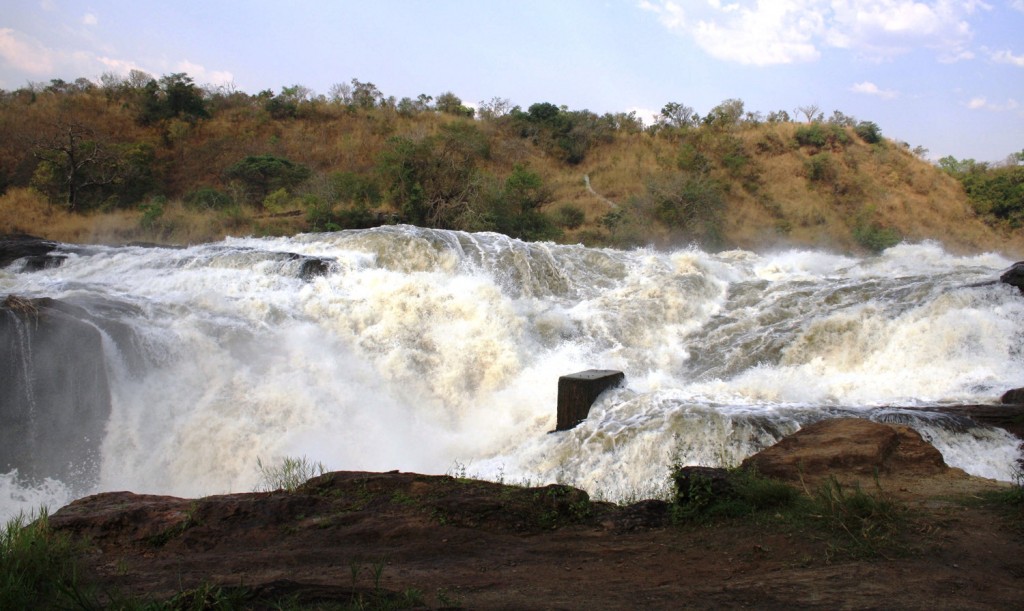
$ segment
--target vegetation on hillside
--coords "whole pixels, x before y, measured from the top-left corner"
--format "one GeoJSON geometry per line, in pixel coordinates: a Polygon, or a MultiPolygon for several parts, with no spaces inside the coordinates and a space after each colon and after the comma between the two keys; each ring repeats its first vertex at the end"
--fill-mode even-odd
{"type": "Polygon", "coordinates": [[[989,222],[1012,229],[1019,229],[1024,223],[1024,151],[1010,155],[1002,165],[979,162],[972,159],[958,160],[950,155],[938,161],[939,167],[961,182],[976,212],[989,222]]]}
{"type": "MultiPolygon", "coordinates": [[[[785,111],[751,112],[737,99],[727,99],[703,116],[678,101],[665,104],[656,123],[647,127],[632,113],[598,114],[541,101],[522,108],[497,97],[472,109],[452,92],[396,100],[359,79],[333,86],[327,97],[299,85],[249,94],[226,88],[202,88],[182,73],[155,78],[136,70],[126,77],[105,74],[98,85],[84,78],[0,92],[0,231],[26,231],[68,241],[203,241],[234,234],[269,235],[360,228],[399,222],[442,228],[498,232],[529,240],[556,240],[615,246],[697,244],[707,247],[763,247],[779,242],[876,252],[905,239],[941,238],[954,247],[978,249],[1007,238],[1019,223],[1019,168],[981,168],[1015,180],[1018,200],[1006,199],[994,181],[959,182],[918,158],[923,151],[885,139],[878,125],[836,112],[826,119],[816,106],[800,107],[798,123],[785,111]]],[[[984,163],[951,173],[962,181],[984,163]]]]}

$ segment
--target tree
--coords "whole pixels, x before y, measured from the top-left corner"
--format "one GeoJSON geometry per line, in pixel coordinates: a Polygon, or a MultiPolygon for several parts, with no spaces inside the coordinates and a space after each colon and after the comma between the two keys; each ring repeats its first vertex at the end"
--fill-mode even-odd
{"type": "Polygon", "coordinates": [[[226,169],[225,174],[229,179],[238,180],[246,187],[247,193],[251,201],[261,202],[271,193],[280,189],[291,189],[304,181],[310,176],[311,172],[306,166],[294,163],[287,159],[269,155],[247,156],[226,169]]]}
{"type": "Polygon", "coordinates": [[[441,93],[436,99],[435,108],[439,112],[461,116],[473,117],[474,110],[463,105],[462,100],[451,91],[441,93]]]}
{"type": "Polygon", "coordinates": [[[352,104],[353,100],[352,96],[353,90],[351,85],[347,83],[335,83],[328,89],[328,96],[331,101],[338,104],[347,105],[352,104]]]}
{"type": "Polygon", "coordinates": [[[704,124],[714,128],[725,129],[737,126],[744,115],[744,104],[742,100],[738,99],[727,99],[712,109],[704,119],[704,124]]]}
{"type": "Polygon", "coordinates": [[[140,107],[138,117],[140,123],[148,125],[172,118],[180,118],[190,121],[208,117],[202,89],[196,86],[191,77],[183,73],[174,73],[163,77],[158,81],[150,79],[142,89],[140,107]]]}
{"type": "Polygon", "coordinates": [[[79,212],[110,197],[117,203],[131,202],[141,198],[152,186],[151,166],[153,158],[152,148],[144,144],[112,144],[99,137],[94,129],[82,122],[73,118],[61,117],[40,137],[34,141],[33,156],[39,161],[32,183],[49,194],[52,199],[63,199],[69,211],[79,212]]]}
{"type": "Polygon", "coordinates": [[[657,120],[658,124],[661,125],[676,128],[684,128],[693,126],[699,119],[693,108],[676,102],[669,102],[662,108],[657,120]]]}
{"type": "Polygon", "coordinates": [[[98,143],[93,130],[76,121],[60,119],[54,124],[50,133],[36,141],[33,154],[42,164],[36,171],[35,183],[52,184],[56,189],[51,195],[63,194],[68,210],[72,212],[79,211],[83,190],[112,182],[111,163],[107,149],[98,143]]]}
{"type": "Polygon", "coordinates": [[[876,123],[869,121],[861,121],[855,126],[854,131],[865,143],[874,144],[881,142],[882,138],[880,127],[876,123]]]}
{"type": "Polygon", "coordinates": [[[484,134],[472,123],[456,122],[442,127],[439,134],[416,140],[404,137],[394,137],[390,139],[378,162],[378,168],[392,201],[400,208],[406,220],[416,225],[443,228],[461,228],[464,217],[475,201],[479,187],[477,164],[489,156],[489,144],[484,134]]]}
{"type": "Polygon", "coordinates": [[[478,115],[483,119],[488,120],[492,120],[500,118],[508,114],[511,110],[512,106],[509,100],[505,98],[493,97],[490,101],[486,102],[483,101],[479,102],[479,106],[478,115]]]}
{"type": "Polygon", "coordinates": [[[806,122],[816,122],[821,120],[823,116],[818,105],[814,104],[809,104],[809,105],[797,107],[795,114],[797,115],[802,114],[806,117],[806,122]]]}
{"type": "Polygon", "coordinates": [[[371,109],[379,105],[383,102],[384,96],[374,84],[369,82],[362,82],[357,79],[352,79],[351,83],[352,87],[351,94],[352,104],[357,107],[363,109],[371,109]]]}

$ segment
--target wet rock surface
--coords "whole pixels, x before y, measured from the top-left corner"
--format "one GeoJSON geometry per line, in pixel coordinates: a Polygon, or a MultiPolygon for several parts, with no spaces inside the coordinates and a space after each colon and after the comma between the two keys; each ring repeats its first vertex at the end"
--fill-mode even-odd
{"type": "Polygon", "coordinates": [[[968,476],[943,464],[934,449],[898,426],[840,421],[821,422],[751,460],[790,478],[797,463],[802,478],[858,479],[867,476],[883,488],[898,490],[927,529],[914,529],[907,554],[865,559],[829,556],[828,543],[801,529],[738,519],[704,526],[672,526],[667,502],[646,500],[625,507],[591,500],[584,492],[563,485],[527,488],[450,477],[402,473],[334,472],[315,478],[293,492],[230,494],[192,500],[118,492],[82,498],[50,516],[52,526],[87,540],[89,569],[105,588],[163,597],[204,582],[246,588],[254,606],[281,593],[309,603],[343,602],[369,592],[393,595],[416,588],[430,607],[486,609],[763,608],[1010,608],[1018,605],[1019,579],[1024,573],[1024,544],[1020,530],[992,510],[947,500],[955,493],[974,494],[1007,486],[968,476]]]}

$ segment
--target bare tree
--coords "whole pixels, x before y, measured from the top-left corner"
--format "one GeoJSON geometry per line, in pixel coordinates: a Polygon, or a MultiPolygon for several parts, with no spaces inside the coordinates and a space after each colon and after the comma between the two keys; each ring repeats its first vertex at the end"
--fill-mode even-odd
{"type": "Polygon", "coordinates": [[[806,118],[806,122],[811,122],[820,121],[823,116],[818,105],[814,104],[797,107],[793,114],[797,115],[803,114],[806,118]]]}
{"type": "Polygon", "coordinates": [[[98,141],[93,130],[87,126],[73,119],[62,118],[57,120],[43,136],[33,142],[33,155],[41,162],[48,164],[61,188],[66,194],[66,203],[70,211],[74,212],[79,210],[83,190],[113,183],[117,177],[118,166],[116,157],[109,152],[108,148],[98,141]]]}

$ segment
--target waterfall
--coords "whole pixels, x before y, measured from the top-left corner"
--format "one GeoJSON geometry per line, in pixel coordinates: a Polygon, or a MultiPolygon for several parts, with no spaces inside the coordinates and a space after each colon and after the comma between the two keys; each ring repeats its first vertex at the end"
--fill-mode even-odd
{"type": "MultiPolygon", "coordinates": [[[[45,459],[26,451],[0,478],[0,511],[6,514],[104,489],[189,496],[252,490],[258,482],[257,461],[304,455],[336,470],[400,470],[442,474],[457,464],[478,476],[518,481],[571,483],[610,500],[658,492],[672,461],[730,466],[809,422],[832,415],[864,413],[879,406],[993,403],[1005,389],[1023,386],[1024,301],[1014,287],[988,283],[1011,263],[998,255],[954,256],[932,243],[896,246],[875,257],[859,258],[800,249],[765,253],[603,249],[519,241],[500,235],[392,226],[285,238],[238,238],[180,249],[102,246],[66,248],[62,266],[34,271],[0,270],[0,296],[54,299],[100,340],[88,348],[65,344],[63,352],[102,366],[109,393],[109,413],[75,411],[80,434],[95,429],[95,465],[84,474],[37,468],[45,459]],[[627,387],[603,394],[585,422],[570,432],[553,434],[558,376],[593,368],[625,371],[627,387]]],[[[949,463],[981,476],[1010,479],[1019,450],[1015,439],[997,429],[945,427],[941,421],[922,418],[909,421],[935,443],[949,463]]],[[[32,376],[41,380],[60,375],[53,365],[32,360],[32,376]]],[[[7,418],[22,407],[5,398],[0,417],[7,418]]]]}

